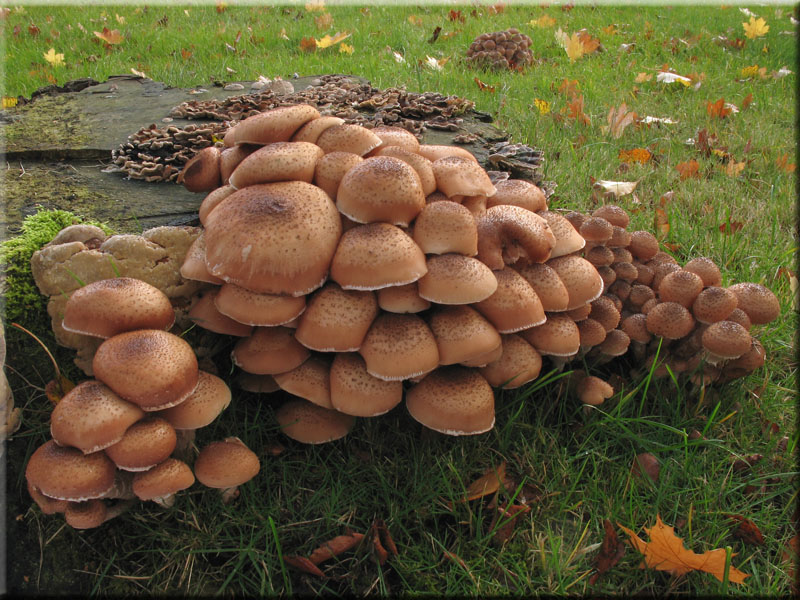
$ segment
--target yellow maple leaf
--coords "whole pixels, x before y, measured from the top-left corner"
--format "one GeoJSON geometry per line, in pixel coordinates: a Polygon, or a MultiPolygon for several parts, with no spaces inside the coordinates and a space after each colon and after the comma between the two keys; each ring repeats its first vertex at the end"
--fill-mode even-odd
{"type": "MultiPolygon", "coordinates": [[[[657,570],[665,571],[675,575],[683,575],[691,571],[701,571],[710,573],[721,581],[725,581],[726,551],[723,547],[698,554],[684,547],[683,540],[675,535],[673,527],[664,524],[658,514],[656,525],[644,531],[650,536],[650,541],[646,542],[639,538],[633,531],[618,524],[623,531],[629,536],[631,546],[644,555],[646,565],[657,570]]],[[[727,573],[729,582],[741,584],[748,575],[730,565],[727,573]]]]}
{"type": "Polygon", "coordinates": [[[740,72],[743,78],[749,78],[756,77],[759,72],[759,66],[757,64],[742,68],[740,72]]]}
{"type": "Polygon", "coordinates": [[[339,52],[341,53],[345,53],[349,55],[352,55],[354,51],[354,47],[351,45],[347,45],[349,44],[342,43],[339,48],[339,52]]]}
{"type": "Polygon", "coordinates": [[[640,164],[644,164],[651,160],[652,156],[651,152],[645,148],[634,148],[630,150],[619,150],[618,157],[622,162],[629,163],[639,162],[640,164]]]}
{"type": "Polygon", "coordinates": [[[544,100],[539,99],[534,97],[534,105],[538,110],[541,115],[544,115],[549,113],[551,109],[550,103],[544,100]]]}
{"type": "Polygon", "coordinates": [[[44,59],[53,66],[55,67],[64,65],[64,53],[56,53],[54,48],[50,48],[49,51],[43,54],[44,59]]]}
{"type": "Polygon", "coordinates": [[[322,38],[318,40],[315,40],[317,48],[323,49],[334,45],[339,43],[348,38],[351,34],[347,32],[337,32],[333,37],[326,35],[322,38]]]}
{"type": "Polygon", "coordinates": [[[760,17],[757,20],[755,17],[751,16],[748,23],[742,23],[746,37],[752,39],[763,36],[769,31],[769,27],[766,23],[764,19],[760,17]]]}
{"type": "Polygon", "coordinates": [[[546,28],[554,26],[556,24],[556,20],[552,17],[546,14],[538,18],[530,21],[529,25],[541,28],[546,28]]]}

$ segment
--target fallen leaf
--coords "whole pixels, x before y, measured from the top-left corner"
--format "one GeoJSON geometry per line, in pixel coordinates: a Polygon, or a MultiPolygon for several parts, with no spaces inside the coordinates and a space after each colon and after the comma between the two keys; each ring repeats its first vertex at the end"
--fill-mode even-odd
{"type": "Polygon", "coordinates": [[[737,524],[737,528],[732,532],[734,536],[740,539],[745,543],[758,546],[763,546],[765,542],[763,535],[757,526],[752,520],[741,515],[731,514],[725,515],[737,524]]]}
{"type": "Polygon", "coordinates": [[[612,24],[605,27],[601,28],[601,32],[605,35],[612,36],[617,34],[618,32],[616,25],[612,24]]]}
{"type": "Polygon", "coordinates": [[[488,9],[488,13],[491,15],[495,15],[500,14],[504,12],[507,4],[501,2],[497,4],[489,6],[488,9]]]}
{"type": "Polygon", "coordinates": [[[582,94],[579,97],[575,98],[567,104],[568,112],[568,117],[582,123],[588,127],[591,123],[590,119],[584,112],[584,98],[582,94]]]}
{"type": "Polygon", "coordinates": [[[378,531],[382,543],[389,553],[395,556],[399,555],[397,547],[385,523],[382,519],[374,519],[373,525],[378,531]]]}
{"type": "Polygon", "coordinates": [[[227,7],[226,3],[220,0],[217,0],[215,8],[216,8],[216,12],[220,14],[224,12],[227,7]]]}
{"type": "Polygon", "coordinates": [[[593,187],[598,189],[605,193],[611,193],[617,198],[632,193],[636,188],[638,184],[638,181],[630,182],[597,180],[593,183],[593,187]]]}
{"type": "Polygon", "coordinates": [[[512,535],[519,516],[530,512],[530,506],[515,504],[509,507],[502,505],[497,508],[490,526],[490,530],[494,529],[495,525],[502,521],[502,524],[495,529],[492,538],[492,542],[499,546],[503,545],[512,535]]]}
{"type": "Polygon", "coordinates": [[[49,381],[45,387],[45,393],[47,397],[53,405],[58,404],[65,395],[75,387],[75,384],[73,383],[62,374],[59,374],[57,378],[49,381]]]}
{"type": "Polygon", "coordinates": [[[752,93],[748,93],[748,95],[743,99],[742,104],[742,109],[740,110],[745,110],[752,104],[753,100],[753,98],[752,93]]]}
{"type": "Polygon", "coordinates": [[[316,565],[349,550],[358,544],[364,538],[363,534],[354,532],[350,534],[337,536],[325,542],[315,549],[308,558],[309,561],[316,565]]]}
{"type": "Polygon", "coordinates": [[[415,26],[422,26],[423,22],[422,18],[416,15],[410,15],[407,20],[411,24],[415,26]]]}
{"type": "Polygon", "coordinates": [[[329,34],[324,36],[320,39],[315,41],[317,48],[324,49],[339,43],[348,38],[351,34],[347,32],[337,32],[332,38],[329,34]]]}
{"type": "Polygon", "coordinates": [[[441,26],[436,26],[433,32],[431,38],[427,39],[427,43],[435,43],[438,38],[440,33],[442,29],[441,26]]]}
{"type": "Polygon", "coordinates": [[[669,84],[677,82],[687,87],[692,83],[690,78],[683,76],[667,71],[660,71],[656,77],[656,81],[659,82],[669,84]]]}
{"type": "Polygon", "coordinates": [[[38,36],[40,32],[40,28],[38,26],[31,24],[33,25],[29,25],[28,30],[30,35],[34,37],[38,36]]]}
{"type": "Polygon", "coordinates": [[[465,18],[462,14],[460,10],[453,10],[451,9],[448,14],[448,19],[451,21],[458,21],[462,23],[465,23],[465,18]]]}
{"type": "Polygon", "coordinates": [[[96,37],[103,41],[107,44],[111,45],[120,44],[124,40],[124,36],[116,29],[110,30],[105,26],[101,32],[93,32],[96,37]]]}
{"type": "Polygon", "coordinates": [[[689,178],[698,178],[699,163],[695,159],[691,159],[688,161],[677,164],[675,168],[680,174],[681,180],[685,180],[689,178]]]}
{"type": "Polygon", "coordinates": [[[317,43],[314,37],[303,37],[300,42],[299,46],[302,51],[307,52],[312,52],[316,51],[317,47],[317,43]]]}
{"type": "Polygon", "coordinates": [[[538,110],[540,115],[544,115],[549,113],[551,109],[550,103],[542,99],[534,98],[534,105],[538,110]]]}
{"type": "Polygon", "coordinates": [[[395,51],[393,51],[393,57],[396,62],[401,64],[406,62],[405,59],[402,54],[399,53],[395,51]]]}
{"type": "Polygon", "coordinates": [[[449,56],[441,59],[437,59],[434,57],[426,55],[426,60],[424,64],[428,67],[434,70],[438,71],[442,71],[445,64],[449,61],[449,56]]]}
{"type": "Polygon", "coordinates": [[[43,54],[44,59],[54,67],[63,66],[64,64],[64,53],[56,53],[54,48],[50,48],[49,51],[43,54]]]}
{"type": "Polygon", "coordinates": [[[142,71],[137,70],[133,68],[130,68],[131,72],[135,75],[142,78],[148,78],[146,74],[142,71]]]}
{"type": "Polygon", "coordinates": [[[352,45],[344,44],[346,43],[341,43],[339,47],[339,52],[341,53],[345,53],[349,55],[352,55],[354,51],[354,47],[352,45]]]}
{"type": "MultiPolygon", "coordinates": [[[[645,452],[637,455],[634,459],[631,470],[633,475],[639,477],[647,476],[654,483],[658,481],[660,472],[660,465],[658,460],[653,454],[645,452]]],[[[656,209],[657,220],[662,219],[667,214],[661,209],[656,209]],[[664,215],[659,214],[664,212],[664,215]]],[[[663,232],[664,236],[669,230],[669,223],[667,219],[666,226],[666,231],[663,232]]],[[[657,224],[657,231],[661,231],[657,224]]]]}
{"type": "Polygon", "coordinates": [[[671,227],[670,225],[669,218],[666,212],[663,208],[655,208],[654,227],[657,238],[663,240],[669,232],[671,227]]]}
{"type": "Polygon", "coordinates": [[[628,111],[626,104],[624,102],[617,108],[612,107],[607,115],[608,126],[604,129],[611,134],[613,138],[618,139],[623,133],[627,126],[634,122],[636,115],[633,111],[628,111]]]}
{"type": "Polygon", "coordinates": [[[644,72],[639,72],[641,73],[638,73],[634,81],[637,83],[641,83],[652,80],[652,74],[644,72]]]}
{"type": "Polygon", "coordinates": [[[558,88],[558,92],[571,97],[576,97],[580,89],[579,84],[577,80],[571,80],[564,78],[558,88]]]}
{"type": "Polygon", "coordinates": [[[556,24],[556,20],[552,17],[546,14],[545,14],[540,17],[529,22],[529,25],[536,27],[543,28],[547,28],[552,27],[556,24]]]}
{"type": "Polygon", "coordinates": [[[731,114],[732,110],[729,106],[726,105],[724,98],[721,98],[715,102],[706,102],[706,109],[709,116],[713,118],[724,118],[731,114]]]}
{"type": "Polygon", "coordinates": [[[17,106],[18,102],[18,98],[4,95],[2,98],[2,108],[3,110],[17,106]]]}
{"type": "Polygon", "coordinates": [[[285,28],[281,28],[280,32],[279,33],[279,37],[285,40],[289,40],[290,39],[285,28]]]}
{"type": "Polygon", "coordinates": [[[330,28],[333,22],[333,18],[331,14],[327,12],[325,12],[314,19],[317,29],[321,31],[330,28]]]}
{"type": "Polygon", "coordinates": [[[575,33],[569,36],[560,29],[556,33],[556,38],[560,43],[567,54],[571,62],[574,62],[585,54],[585,49],[581,41],[579,33],[575,33]]]}
{"type": "Polygon", "coordinates": [[[792,71],[785,66],[780,68],[779,70],[772,73],[772,77],[775,79],[779,79],[794,73],[792,71]]]}
{"type": "Polygon", "coordinates": [[[796,534],[787,542],[782,551],[781,556],[782,561],[788,563],[787,570],[787,575],[792,582],[791,586],[792,594],[796,596],[800,591],[800,569],[797,568],[798,563],[800,563],[800,536],[796,534]]]}
{"type": "Polygon", "coordinates": [[[644,164],[651,160],[652,154],[650,151],[644,148],[636,148],[629,150],[620,150],[617,157],[624,163],[632,163],[637,162],[644,164]]]}
{"type": "Polygon", "coordinates": [[[494,493],[499,490],[506,477],[505,471],[507,462],[503,461],[497,468],[492,467],[484,473],[481,477],[474,481],[468,486],[465,496],[461,501],[471,501],[494,493]]]}
{"type": "Polygon", "coordinates": [[[283,556],[284,562],[290,566],[309,574],[317,576],[317,577],[326,578],[325,574],[312,562],[307,557],[293,556],[283,556]]]}
{"type": "Polygon", "coordinates": [[[489,85],[483,82],[477,77],[475,77],[474,80],[476,84],[477,84],[480,91],[487,91],[491,93],[495,93],[495,86],[489,85]]]}
{"type": "Polygon", "coordinates": [[[786,152],[775,161],[775,162],[779,169],[780,169],[787,173],[793,173],[796,168],[796,163],[789,163],[789,156],[786,152]]]}
{"type": "Polygon", "coordinates": [[[305,9],[307,12],[324,11],[325,9],[325,4],[324,0],[311,0],[305,4],[305,9]]]}
{"type": "Polygon", "coordinates": [[[642,123],[647,125],[656,124],[676,124],[679,122],[668,117],[664,117],[662,118],[650,116],[646,116],[637,120],[637,122],[642,123]]]}
{"type": "Polygon", "coordinates": [[[745,35],[749,39],[753,39],[764,36],[769,31],[769,27],[763,18],[756,19],[754,16],[750,16],[748,23],[742,23],[745,35]]]}
{"type": "MultiPolygon", "coordinates": [[[[675,535],[673,527],[664,524],[658,514],[656,525],[649,529],[645,528],[645,532],[649,535],[650,541],[646,542],[639,538],[633,531],[618,524],[621,529],[630,537],[631,546],[644,555],[645,562],[648,567],[667,572],[676,576],[684,575],[692,571],[700,571],[707,572],[713,575],[720,581],[725,580],[726,551],[723,547],[698,554],[684,547],[683,540],[675,535]]],[[[727,574],[729,582],[740,584],[750,575],[737,569],[731,564],[727,574]]],[[[735,556],[736,552],[730,555],[735,556]]]]}
{"type": "Polygon", "coordinates": [[[759,66],[756,64],[746,67],[742,68],[740,72],[741,77],[746,78],[753,78],[759,75],[759,66]]]}
{"type": "Polygon", "coordinates": [[[181,55],[184,61],[185,60],[186,60],[192,56],[192,52],[186,49],[181,48],[181,55]]]}
{"type": "Polygon", "coordinates": [[[591,36],[584,28],[578,32],[579,39],[583,48],[583,54],[588,54],[592,53],[596,51],[600,48],[600,43],[599,39],[593,38],[591,36]]]}
{"type": "Polygon", "coordinates": [[[725,164],[724,169],[727,176],[732,177],[738,177],[744,169],[746,165],[746,161],[738,162],[731,160],[725,164]]]}
{"type": "Polygon", "coordinates": [[[596,572],[589,578],[589,584],[594,585],[602,574],[604,574],[616,565],[625,553],[625,545],[620,540],[610,521],[606,519],[603,523],[605,532],[603,541],[599,552],[595,557],[593,562],[596,572]]]}

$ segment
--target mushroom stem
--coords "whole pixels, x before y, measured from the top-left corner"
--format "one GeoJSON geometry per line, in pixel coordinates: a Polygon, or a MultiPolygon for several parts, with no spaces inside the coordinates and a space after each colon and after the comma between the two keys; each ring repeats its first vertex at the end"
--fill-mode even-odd
{"type": "Polygon", "coordinates": [[[223,504],[228,504],[234,501],[240,494],[238,486],[234,486],[226,488],[220,490],[221,497],[223,504]]]}
{"type": "Polygon", "coordinates": [[[171,455],[182,460],[185,462],[192,462],[188,459],[198,451],[194,444],[195,436],[195,429],[176,429],[177,440],[175,449],[171,455]]]}
{"type": "Polygon", "coordinates": [[[135,502],[135,497],[121,499],[111,506],[107,507],[106,515],[104,519],[104,523],[126,512],[135,502]]]}
{"type": "Polygon", "coordinates": [[[114,482],[111,488],[101,496],[101,498],[127,500],[137,498],[133,492],[133,472],[123,471],[118,469],[115,474],[114,482]]]}
{"type": "Polygon", "coordinates": [[[159,505],[164,508],[170,508],[174,505],[175,501],[175,493],[171,493],[163,496],[153,497],[151,500],[159,505]]]}

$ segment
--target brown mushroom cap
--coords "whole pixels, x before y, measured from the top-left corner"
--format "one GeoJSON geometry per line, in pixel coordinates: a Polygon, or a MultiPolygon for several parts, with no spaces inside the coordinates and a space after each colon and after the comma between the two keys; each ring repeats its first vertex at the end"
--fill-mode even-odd
{"type": "Polygon", "coordinates": [[[470,435],[483,433],[493,428],[495,420],[494,409],[494,394],[486,379],[476,370],[458,366],[441,367],[428,375],[408,390],[406,397],[406,406],[412,417],[426,427],[447,435],[470,435]]]}
{"type": "Polygon", "coordinates": [[[542,262],[548,259],[555,244],[556,239],[546,220],[537,214],[517,206],[507,205],[498,205],[488,209],[477,218],[478,232],[478,258],[493,270],[501,270],[505,264],[513,264],[522,259],[532,262],[542,262]]]}
{"type": "Polygon", "coordinates": [[[492,387],[500,387],[504,389],[515,389],[537,378],[541,370],[542,362],[541,354],[521,336],[516,334],[503,334],[502,339],[502,352],[500,357],[480,368],[480,373],[492,387]]]}
{"type": "Polygon", "coordinates": [[[316,163],[324,154],[321,148],[310,142],[275,142],[267,145],[250,154],[241,161],[230,176],[228,184],[237,189],[257,184],[282,181],[291,181],[296,180],[311,183],[314,175],[316,163]]]}
{"type": "Polygon", "coordinates": [[[348,415],[370,417],[386,413],[402,401],[403,394],[402,381],[388,381],[376,378],[368,373],[364,359],[358,353],[337,353],[330,367],[330,398],[333,408],[348,415]]]}
{"type": "Polygon", "coordinates": [[[696,274],[703,280],[703,285],[707,287],[712,286],[720,286],[722,281],[721,273],[718,267],[713,260],[707,257],[696,257],[687,262],[682,269],[696,274]]]}
{"type": "Polygon", "coordinates": [[[379,149],[384,147],[397,146],[414,153],[418,153],[420,146],[419,142],[413,133],[401,127],[393,126],[376,126],[371,131],[380,138],[382,143],[379,149]]]}
{"type": "Polygon", "coordinates": [[[547,264],[556,272],[563,283],[568,293],[569,299],[566,310],[575,309],[598,298],[603,293],[603,280],[593,265],[581,257],[574,256],[564,256],[550,259],[547,264]]]}
{"type": "Polygon", "coordinates": [[[629,282],[630,283],[635,281],[638,277],[638,268],[630,262],[626,261],[622,261],[620,262],[614,262],[611,266],[612,270],[616,273],[618,279],[629,282]]]}
{"type": "Polygon", "coordinates": [[[176,493],[193,485],[195,478],[189,466],[182,461],[174,458],[168,458],[147,471],[136,473],[133,480],[133,492],[140,500],[156,500],[176,493]]]}
{"type": "Polygon", "coordinates": [[[410,165],[417,173],[419,177],[423,193],[427,197],[436,191],[436,183],[432,167],[432,162],[421,155],[397,145],[390,145],[380,147],[373,152],[373,156],[391,156],[402,160],[410,165]]]}
{"type": "Polygon", "coordinates": [[[577,322],[577,325],[580,337],[580,348],[585,349],[597,346],[605,340],[607,333],[605,327],[598,321],[589,317],[577,322]]]}
{"type": "Polygon", "coordinates": [[[272,393],[280,390],[272,375],[258,375],[242,371],[236,376],[235,380],[237,387],[245,391],[253,393],[264,394],[272,393]]]}
{"type": "Polygon", "coordinates": [[[773,292],[764,286],[756,283],[744,282],[727,287],[736,294],[738,301],[738,308],[745,312],[753,324],[763,324],[768,323],[777,318],[780,313],[780,304],[773,292]]]}
{"type": "Polygon", "coordinates": [[[396,313],[416,313],[425,310],[431,306],[431,302],[421,297],[418,290],[418,282],[411,282],[413,283],[396,286],[384,287],[377,291],[377,298],[379,307],[384,311],[396,313]]]}
{"type": "Polygon", "coordinates": [[[162,418],[154,416],[142,420],[129,427],[120,441],[105,449],[106,454],[112,459],[118,468],[129,471],[143,471],[151,468],[168,458],[175,448],[177,443],[176,431],[168,421],[162,418]]]}
{"type": "Polygon", "coordinates": [[[220,152],[220,170],[221,182],[223,186],[229,185],[229,180],[232,173],[245,158],[260,148],[258,145],[253,145],[244,144],[226,148],[220,152]]]}
{"type": "Polygon", "coordinates": [[[612,386],[598,377],[592,376],[585,376],[579,382],[576,387],[576,391],[580,399],[584,404],[595,405],[603,404],[604,400],[609,398],[613,395],[614,391],[612,386]]]}
{"type": "Polygon", "coordinates": [[[55,407],[51,414],[51,435],[56,442],[63,446],[72,446],[80,449],[85,454],[95,452],[118,442],[123,436],[128,428],[146,415],[136,404],[122,399],[101,381],[89,380],[79,384],[67,393],[55,407]]]}
{"type": "Polygon", "coordinates": [[[256,293],[232,283],[224,283],[213,297],[213,302],[218,311],[223,315],[243,324],[257,326],[270,326],[283,325],[301,315],[306,308],[306,296],[298,296],[256,293]]]}
{"type": "Polygon", "coordinates": [[[727,319],[734,309],[736,309],[738,304],[738,299],[735,293],[729,289],[720,287],[713,286],[706,288],[699,293],[692,306],[692,312],[695,318],[698,322],[708,324],[727,319]]]}
{"type": "Polygon", "coordinates": [[[136,329],[169,329],[174,324],[175,314],[169,299],[161,290],[144,281],[128,277],[109,278],[87,284],[73,292],[65,304],[62,326],[67,331],[106,339],[119,333],[136,329]]]}
{"type": "Polygon", "coordinates": [[[64,500],[51,498],[43,494],[34,486],[28,481],[26,481],[29,495],[40,508],[44,514],[51,515],[51,514],[64,513],[68,505],[68,501],[64,500]]]}
{"type": "Polygon", "coordinates": [[[591,308],[589,317],[601,323],[607,332],[616,328],[620,320],[620,312],[617,308],[612,300],[607,296],[602,296],[591,302],[591,308]]]}
{"type": "Polygon", "coordinates": [[[566,315],[559,313],[552,313],[547,315],[547,320],[541,325],[524,330],[520,334],[523,338],[536,348],[539,353],[554,356],[572,356],[580,350],[580,334],[577,324],[566,315]]]}
{"type": "Polygon", "coordinates": [[[429,326],[418,316],[411,314],[382,313],[376,318],[369,330],[359,350],[366,363],[369,374],[384,380],[399,380],[411,378],[433,370],[439,363],[439,354],[435,338],[429,326]]]}
{"type": "Polygon", "coordinates": [[[304,295],[317,288],[324,282],[341,233],[341,219],[333,202],[323,190],[306,182],[293,181],[253,185],[238,191],[221,202],[208,217],[206,225],[206,259],[209,273],[258,293],[304,295]]]}
{"type": "Polygon", "coordinates": [[[543,211],[547,210],[546,200],[545,195],[541,188],[528,181],[520,179],[508,179],[495,183],[496,193],[487,199],[486,208],[502,204],[515,205],[533,212],[543,211]]]}
{"type": "Polygon", "coordinates": [[[495,349],[502,343],[499,333],[483,316],[470,306],[462,305],[438,307],[429,317],[429,325],[436,341],[439,354],[439,364],[446,365],[468,361],[495,349]]]}
{"type": "Polygon", "coordinates": [[[690,271],[679,269],[666,274],[660,282],[658,286],[658,293],[659,299],[663,302],[676,302],[687,308],[691,307],[698,295],[703,289],[703,281],[700,276],[690,271]]]}
{"type": "Polygon", "coordinates": [[[76,448],[60,446],[53,440],[49,440],[39,447],[31,456],[26,467],[26,478],[29,484],[50,498],[75,501],[80,501],[101,497],[113,487],[116,468],[113,462],[102,452],[84,454],[76,448]]]}
{"type": "Polygon", "coordinates": [[[178,176],[177,183],[184,185],[189,192],[196,192],[211,191],[221,185],[220,157],[220,149],[215,146],[209,146],[201,150],[185,164],[178,176]]]}
{"type": "Polygon", "coordinates": [[[762,345],[757,339],[753,338],[751,348],[740,357],[726,362],[723,367],[723,376],[727,379],[734,379],[745,376],[750,373],[763,366],[765,362],[765,351],[762,345]]]}
{"type": "Polygon", "coordinates": [[[297,142],[308,142],[315,145],[321,133],[330,127],[344,124],[344,119],[329,115],[325,115],[307,122],[296,131],[292,136],[290,141],[297,142]]]}
{"type": "Polygon", "coordinates": [[[187,314],[188,318],[200,327],[224,335],[230,335],[240,337],[246,337],[252,333],[253,325],[242,323],[222,313],[217,307],[216,300],[221,288],[214,288],[206,291],[197,297],[187,314]]]}
{"type": "Polygon", "coordinates": [[[703,333],[701,339],[703,347],[716,358],[727,360],[738,358],[750,350],[752,338],[746,329],[740,324],[730,321],[722,320],[711,324],[703,333]]]}
{"type": "Polygon", "coordinates": [[[569,221],[559,213],[546,210],[536,213],[546,220],[555,238],[555,244],[551,250],[550,259],[570,254],[584,248],[586,241],[575,229],[569,221]]]}
{"type": "Polygon", "coordinates": [[[577,308],[566,311],[565,310],[565,314],[575,321],[578,322],[584,320],[589,317],[592,308],[590,304],[586,304],[577,308]]]}
{"type": "Polygon", "coordinates": [[[538,263],[532,263],[519,268],[518,272],[531,286],[539,297],[545,311],[549,312],[566,311],[569,303],[569,293],[555,270],[546,264],[538,263]]]}
{"type": "Polygon", "coordinates": [[[169,422],[176,430],[194,430],[209,425],[231,402],[231,391],[227,384],[220,378],[201,369],[197,385],[191,395],[183,402],[173,407],[160,411],[156,414],[169,422]]]}
{"type": "Polygon", "coordinates": [[[525,278],[513,269],[507,267],[501,270],[493,272],[497,282],[497,288],[494,293],[485,299],[475,303],[474,307],[501,333],[511,333],[544,323],[546,317],[541,300],[525,278]]]}
{"type": "Polygon", "coordinates": [[[647,231],[640,230],[631,232],[631,240],[628,248],[634,257],[644,262],[653,258],[659,250],[659,246],[658,241],[653,234],[647,231]]]}
{"type": "Polygon", "coordinates": [[[204,231],[202,231],[191,245],[188,250],[180,269],[180,275],[185,279],[200,281],[210,283],[217,285],[224,283],[223,280],[209,273],[206,263],[206,247],[204,231]]]}
{"type": "Polygon", "coordinates": [[[456,156],[472,160],[478,162],[472,153],[465,149],[457,146],[451,145],[421,144],[419,148],[418,153],[432,162],[442,158],[456,156]]]}
{"type": "Polygon", "coordinates": [[[330,394],[330,360],[319,356],[312,356],[297,367],[289,371],[274,375],[274,379],[281,389],[291,394],[308,400],[325,408],[332,409],[330,394]]]}
{"type": "Polygon", "coordinates": [[[584,253],[586,260],[596,267],[609,266],[614,263],[614,255],[612,250],[608,247],[604,245],[595,245],[588,248],[584,253]]]}
{"type": "Polygon", "coordinates": [[[612,237],[605,243],[610,247],[616,248],[621,247],[627,247],[631,241],[631,233],[623,228],[613,224],[613,230],[612,237]]]}
{"type": "Polygon", "coordinates": [[[310,349],[325,352],[350,352],[358,350],[370,326],[378,313],[378,303],[374,293],[370,291],[344,290],[336,282],[330,281],[312,295],[307,308],[300,318],[295,336],[298,341],[310,349]]]}
{"type": "Polygon", "coordinates": [[[683,271],[677,263],[668,261],[653,261],[651,260],[649,264],[653,266],[654,275],[650,285],[654,291],[658,292],[661,283],[665,277],[671,273],[678,271],[683,271]]]}
{"type": "Polygon", "coordinates": [[[100,526],[105,521],[108,510],[106,506],[100,499],[94,499],[81,502],[69,502],[65,510],[65,517],[66,523],[75,529],[88,529],[100,526]]]}
{"type": "Polygon", "coordinates": [[[613,225],[626,230],[630,222],[630,217],[624,209],[618,205],[608,204],[599,207],[592,212],[592,217],[601,217],[605,219],[613,225]]]}
{"type": "Polygon", "coordinates": [[[582,224],[579,231],[580,235],[588,242],[599,244],[603,244],[610,240],[613,234],[613,226],[609,221],[602,217],[592,216],[586,219],[582,224]]]}
{"type": "Polygon", "coordinates": [[[330,127],[324,130],[317,139],[316,143],[326,154],[332,152],[349,152],[363,157],[370,152],[381,145],[381,139],[370,130],[356,124],[342,124],[330,127]]]}
{"type": "Polygon", "coordinates": [[[355,423],[355,417],[336,410],[327,409],[302,399],[295,399],[287,402],[276,410],[275,417],[285,435],[299,442],[309,444],[320,444],[340,439],[349,433],[355,423]]]}
{"type": "Polygon", "coordinates": [[[620,324],[620,328],[627,334],[632,341],[643,343],[649,343],[652,338],[651,334],[647,328],[646,319],[646,315],[641,313],[638,313],[628,316],[623,319],[620,324]]]}
{"type": "Polygon", "coordinates": [[[321,188],[330,196],[332,200],[336,200],[340,183],[345,174],[352,168],[365,160],[360,155],[349,152],[336,151],[325,154],[317,161],[314,176],[314,184],[321,188]]]}
{"type": "Polygon", "coordinates": [[[425,197],[419,176],[412,166],[400,159],[390,156],[377,156],[368,158],[354,166],[343,175],[337,191],[336,205],[340,212],[354,221],[360,223],[385,222],[403,226],[407,226],[425,206],[425,197]]]}
{"type": "Polygon", "coordinates": [[[103,342],[95,353],[92,365],[95,376],[123,398],[137,404],[146,412],[171,407],[185,400],[194,389],[198,380],[198,363],[191,346],[182,338],[160,330],[139,330],[119,334],[103,342]]]}
{"type": "Polygon", "coordinates": [[[597,347],[598,351],[603,354],[613,357],[620,356],[626,353],[631,340],[627,333],[621,329],[614,329],[606,333],[605,339],[597,347]]]}
{"type": "Polygon", "coordinates": [[[209,214],[226,198],[238,190],[229,185],[223,185],[210,192],[203,200],[198,210],[198,216],[202,225],[205,225],[209,214]]]}
{"type": "Polygon", "coordinates": [[[425,254],[435,254],[456,253],[468,256],[473,256],[477,254],[478,233],[475,219],[468,209],[457,203],[447,200],[427,204],[414,220],[413,239],[425,254]]]}
{"type": "Polygon", "coordinates": [[[648,286],[636,283],[632,285],[627,301],[629,306],[636,308],[641,307],[644,303],[653,298],[655,298],[655,292],[648,286]]]}
{"type": "MultiPolygon", "coordinates": [[[[749,331],[752,325],[752,323],[748,315],[741,309],[737,307],[727,316],[726,320],[732,321],[738,323],[742,326],[749,331]]],[[[737,302],[738,304],[738,297],[737,302]]]]}
{"type": "Polygon", "coordinates": [[[427,273],[418,280],[418,289],[421,297],[432,302],[443,304],[467,304],[484,300],[493,294],[497,288],[497,281],[493,272],[483,263],[477,259],[459,254],[430,255],[427,259],[427,273]]]}
{"type": "Polygon", "coordinates": [[[194,475],[200,483],[208,487],[222,489],[239,486],[254,478],[260,470],[260,463],[256,454],[237,438],[229,438],[225,440],[212,442],[200,450],[194,465],[194,475]]]}
{"type": "Polygon", "coordinates": [[[319,110],[309,105],[301,104],[297,105],[279,107],[251,116],[239,122],[234,128],[233,139],[236,144],[259,144],[263,145],[272,143],[289,141],[294,133],[302,126],[309,121],[320,117],[319,110]]]}
{"type": "Polygon", "coordinates": [[[402,285],[416,281],[427,272],[424,255],[410,236],[397,227],[388,223],[380,222],[357,226],[345,232],[340,239],[331,263],[330,277],[345,289],[364,290],[372,290],[394,285],[402,285]]]}
{"type": "Polygon", "coordinates": [[[641,284],[646,286],[650,286],[654,277],[654,268],[648,265],[635,260],[632,264],[637,268],[638,276],[637,274],[636,283],[641,284]]]}
{"type": "Polygon", "coordinates": [[[456,195],[471,196],[481,195],[489,197],[496,193],[496,189],[485,170],[478,164],[476,160],[459,156],[447,156],[433,161],[432,166],[437,188],[449,198],[456,195]]]}
{"type": "Polygon", "coordinates": [[[239,340],[232,351],[232,359],[235,365],[250,373],[261,375],[267,374],[272,375],[290,370],[302,364],[310,355],[310,351],[295,339],[295,330],[285,326],[275,327],[257,327],[251,336],[239,340]]]}
{"type": "Polygon", "coordinates": [[[661,302],[652,308],[647,314],[646,320],[647,328],[654,335],[667,339],[679,339],[691,333],[695,325],[694,319],[689,311],[681,304],[674,302],[661,302]]]}

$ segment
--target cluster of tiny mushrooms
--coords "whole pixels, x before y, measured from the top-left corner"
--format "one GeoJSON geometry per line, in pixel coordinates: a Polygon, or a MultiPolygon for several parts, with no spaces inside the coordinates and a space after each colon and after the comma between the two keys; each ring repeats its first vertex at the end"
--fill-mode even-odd
{"type": "MultiPolygon", "coordinates": [[[[277,408],[276,417],[283,433],[298,442],[320,444],[346,436],[357,418],[384,414],[404,400],[409,414],[426,427],[451,436],[489,432],[495,421],[493,388],[517,388],[539,376],[544,355],[558,367],[583,356],[598,364],[630,351],[657,376],[684,373],[699,385],[740,377],[764,364],[764,349],[748,330],[778,317],[777,297],[760,284],[740,283],[723,287],[719,268],[704,256],[679,265],[648,231],[628,231],[629,217],[618,205],[603,204],[590,215],[549,211],[543,190],[525,180],[490,178],[471,153],[459,147],[422,144],[407,130],[389,126],[363,128],[305,105],[277,107],[231,125],[220,144],[201,150],[183,169],[180,180],[191,191],[207,193],[198,211],[204,230],[189,249],[180,271],[182,277],[208,284],[188,313],[197,326],[238,338],[231,355],[245,389],[266,392],[281,389],[296,397],[277,408]]],[[[171,303],[160,290],[138,279],[120,277],[90,283],[71,294],[63,314],[63,329],[105,339],[93,357],[94,378],[69,391],[51,413],[51,439],[32,453],[26,472],[30,494],[46,513],[62,512],[74,528],[96,527],[138,498],[170,506],[175,494],[196,482],[231,493],[259,472],[259,458],[236,437],[214,442],[199,450],[192,469],[180,456],[194,430],[210,424],[232,399],[225,381],[198,368],[195,352],[183,338],[169,332],[175,317],[171,303]]],[[[596,376],[575,372],[568,384],[584,404],[598,405],[613,394],[612,386],[596,376]]]]}

